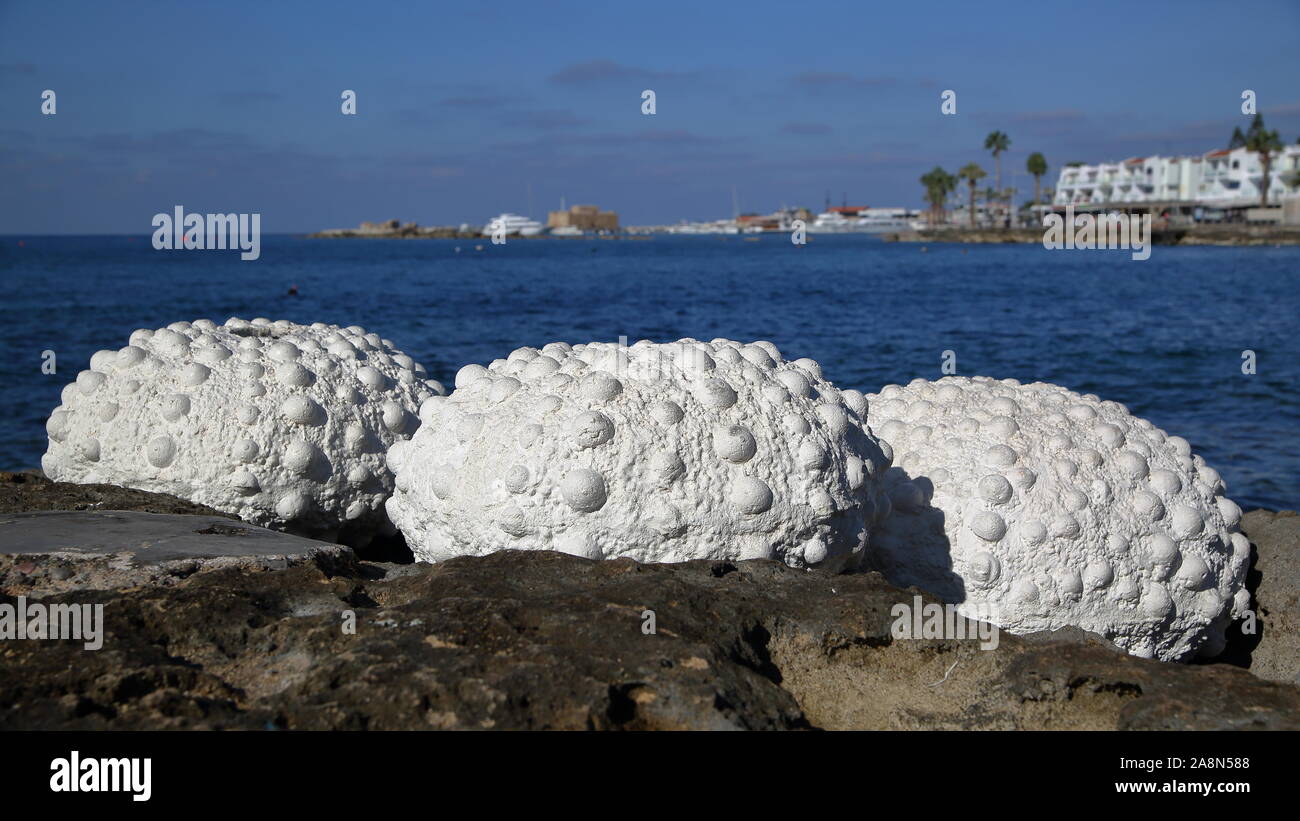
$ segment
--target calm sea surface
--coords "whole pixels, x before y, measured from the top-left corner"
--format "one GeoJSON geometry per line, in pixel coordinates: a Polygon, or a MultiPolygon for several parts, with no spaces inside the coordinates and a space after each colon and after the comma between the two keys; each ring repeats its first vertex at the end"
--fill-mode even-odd
{"type": "Polygon", "coordinates": [[[1124,403],[1131,411],[1186,439],[1226,478],[1230,495],[1245,507],[1296,508],[1300,498],[1300,248],[1155,248],[1149,261],[1135,262],[1124,251],[1047,251],[1038,246],[891,245],[870,237],[818,237],[801,249],[782,237],[658,237],[647,240],[513,240],[501,247],[461,240],[315,240],[289,236],[264,237],[260,260],[243,263],[230,251],[158,251],[143,237],[0,238],[0,468],[37,467],[46,444],[43,421],[94,351],[124,347],[131,330],[206,317],[220,322],[233,315],[364,326],[394,341],[449,386],[460,365],[502,357],[516,347],[556,341],[710,338],[771,339],[787,357],[815,357],[835,384],[867,391],[918,377],[939,378],[942,351],[956,352],[958,374],[1048,381],[1124,403]],[[57,352],[58,375],[41,374],[42,351],[57,352]],[[1244,349],[1257,352],[1258,374],[1241,374],[1244,349]]]}

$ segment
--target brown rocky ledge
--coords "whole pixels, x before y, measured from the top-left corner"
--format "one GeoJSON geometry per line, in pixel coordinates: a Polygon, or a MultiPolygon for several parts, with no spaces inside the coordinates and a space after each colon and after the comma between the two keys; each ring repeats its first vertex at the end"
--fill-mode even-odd
{"type": "MultiPolygon", "coordinates": [[[[873,573],[835,576],[759,561],[645,565],[626,560],[596,562],[556,553],[509,551],[430,566],[360,562],[342,547],[267,542],[286,561],[221,561],[204,554],[150,565],[137,551],[106,555],[15,544],[0,528],[0,602],[103,604],[106,629],[102,650],[88,651],[75,641],[9,640],[0,642],[0,728],[583,729],[1300,729],[1300,686],[1260,678],[1232,664],[1180,665],[1128,657],[1080,630],[1025,637],[1002,634],[997,649],[981,650],[979,640],[896,640],[890,636],[891,607],[914,599],[873,573]],[[646,610],[654,611],[655,633],[644,632],[646,610]]],[[[1275,678],[1295,677],[1295,576],[1261,588],[1264,630],[1237,653],[1275,678]]],[[[1269,564],[1300,536],[1300,517],[1258,512],[1245,519],[1253,538],[1266,540],[1253,577],[1271,579],[1269,564]]],[[[215,540],[275,537],[234,534],[202,515],[192,529],[182,516],[156,516],[150,526],[171,526],[215,540]]],[[[0,510],[12,509],[12,487],[0,481],[0,510]]]]}
{"type": "Polygon", "coordinates": [[[0,471],[0,514],[58,510],[71,511],[104,510],[136,511],[160,514],[180,514],[213,515],[228,518],[236,518],[203,505],[194,503],[166,494],[153,493],[107,484],[80,484],[50,481],[37,471],[0,471]]]}

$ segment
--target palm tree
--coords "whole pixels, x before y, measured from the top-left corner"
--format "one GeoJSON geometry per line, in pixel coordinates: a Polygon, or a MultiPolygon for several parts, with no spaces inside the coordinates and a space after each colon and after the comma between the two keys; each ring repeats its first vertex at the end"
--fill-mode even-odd
{"type": "Polygon", "coordinates": [[[1261,191],[1261,207],[1267,207],[1268,190],[1270,186],[1271,167],[1273,159],[1272,152],[1281,152],[1282,146],[1277,130],[1270,131],[1262,128],[1256,130],[1253,125],[1247,137],[1246,148],[1259,154],[1263,175],[1260,187],[1261,191]]]}
{"type": "Polygon", "coordinates": [[[918,179],[925,189],[924,199],[929,205],[927,212],[927,220],[932,227],[935,221],[934,219],[937,206],[937,186],[935,182],[935,172],[942,169],[937,168],[923,175],[918,179]]]}
{"type": "Polygon", "coordinates": [[[946,204],[948,196],[954,192],[957,188],[959,181],[956,175],[944,172],[941,183],[943,194],[943,217],[945,222],[947,221],[946,204]]]}
{"type": "Polygon", "coordinates": [[[956,186],[956,180],[941,167],[937,166],[919,179],[925,187],[926,191],[925,199],[930,205],[929,215],[931,226],[935,224],[937,218],[944,208],[948,194],[956,186]]]}
{"type": "Polygon", "coordinates": [[[1041,177],[1047,173],[1048,165],[1042,153],[1038,152],[1034,152],[1027,158],[1026,169],[1034,178],[1035,193],[1034,194],[1033,205],[1040,205],[1040,185],[1041,177]]]}
{"type": "Polygon", "coordinates": [[[969,219],[971,228],[975,227],[975,200],[976,186],[978,181],[986,176],[986,172],[977,164],[972,162],[963,167],[959,172],[957,176],[967,181],[969,186],[969,219]]]}
{"type": "Polygon", "coordinates": [[[995,162],[995,178],[994,187],[1001,190],[1000,177],[1000,154],[1008,149],[1011,143],[1009,137],[1004,133],[1000,131],[994,131],[987,136],[984,145],[985,149],[992,152],[995,162]]]}
{"type": "Polygon", "coordinates": [[[950,174],[945,171],[940,181],[942,190],[943,207],[941,216],[942,216],[947,223],[946,204],[948,196],[956,190],[959,181],[956,175],[950,174]]]}

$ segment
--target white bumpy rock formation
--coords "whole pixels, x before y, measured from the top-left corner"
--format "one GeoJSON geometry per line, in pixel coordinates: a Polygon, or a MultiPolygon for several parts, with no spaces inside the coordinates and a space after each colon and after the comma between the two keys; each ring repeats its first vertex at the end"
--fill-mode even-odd
{"type": "Polygon", "coordinates": [[[1237,528],[1242,510],[1225,496],[1222,479],[1181,439],[1131,415],[1123,405],[1042,382],[1024,385],[1010,379],[948,377],[935,382],[918,379],[907,386],[891,385],[868,397],[876,433],[893,447],[897,463],[883,478],[894,513],[874,534],[868,566],[882,571],[893,584],[918,586],[959,604],[964,615],[994,621],[1015,634],[1073,625],[1104,635],[1134,655],[1180,661],[1194,654],[1217,655],[1223,647],[1225,626],[1250,605],[1243,578],[1249,561],[1249,541],[1237,528]]]}
{"type": "Polygon", "coordinates": [[[393,531],[383,506],[394,484],[383,457],[387,448],[418,429],[417,407],[428,396],[445,392],[422,367],[379,336],[361,328],[233,318],[220,326],[209,320],[174,323],[160,330],[135,330],[125,348],[94,353],[89,367],[67,386],[46,425],[50,444],[41,464],[50,479],[83,483],[106,483],[173,495],[237,515],[246,522],[322,537],[335,537],[341,528],[362,544],[373,534],[393,531]]]}
{"type": "Polygon", "coordinates": [[[833,388],[812,359],[785,361],[771,342],[685,341],[663,344],[641,341],[629,347],[606,343],[521,348],[487,367],[468,365],[460,370],[452,396],[427,399],[420,411],[424,426],[409,442],[396,443],[388,453],[397,488],[387,509],[418,559],[433,561],[506,549],[553,549],[591,558],[629,557],[644,562],[702,559],[777,558],[793,566],[838,570],[858,564],[876,508],[876,477],[890,460],[866,427],[866,404],[860,392],[833,388]]]}

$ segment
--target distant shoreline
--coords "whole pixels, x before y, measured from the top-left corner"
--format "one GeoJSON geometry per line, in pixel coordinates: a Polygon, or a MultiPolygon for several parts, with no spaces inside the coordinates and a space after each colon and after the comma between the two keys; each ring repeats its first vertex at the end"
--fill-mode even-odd
{"type": "MultiPolygon", "coordinates": [[[[1300,245],[1300,226],[1252,225],[1198,225],[1153,228],[1150,239],[1154,245],[1247,246],[1300,245]]],[[[1044,234],[1041,228],[966,228],[958,226],[945,226],[941,228],[878,233],[874,235],[887,242],[985,244],[1042,244],[1044,234]]],[[[467,229],[451,226],[422,226],[412,223],[394,225],[395,220],[387,224],[371,224],[365,228],[330,229],[304,234],[308,238],[344,239],[439,239],[486,240],[491,236],[479,229],[467,229]]],[[[659,234],[671,236],[672,232],[643,230],[561,235],[545,233],[528,236],[510,234],[510,240],[529,239],[609,240],[620,239],[646,239],[659,234]]],[[[746,238],[768,235],[789,236],[785,231],[766,231],[759,233],[736,235],[746,238]]]]}
{"type": "MultiPolygon", "coordinates": [[[[1154,229],[1151,233],[1152,242],[1157,245],[1250,246],[1300,245],[1300,226],[1204,226],[1154,229]]],[[[1043,229],[1026,229],[968,228],[951,227],[947,228],[887,233],[882,236],[887,242],[994,244],[1041,244],[1044,236],[1043,229]]]]}
{"type": "MultiPolygon", "coordinates": [[[[346,239],[409,239],[413,240],[432,239],[490,240],[490,235],[477,231],[462,232],[458,230],[432,230],[416,232],[391,232],[385,233],[363,232],[352,229],[329,229],[322,231],[301,235],[307,238],[346,239]]],[[[638,233],[621,232],[601,234],[556,235],[545,233],[525,236],[514,234],[509,235],[509,241],[524,240],[643,240],[651,239],[652,233],[638,233]]]]}

